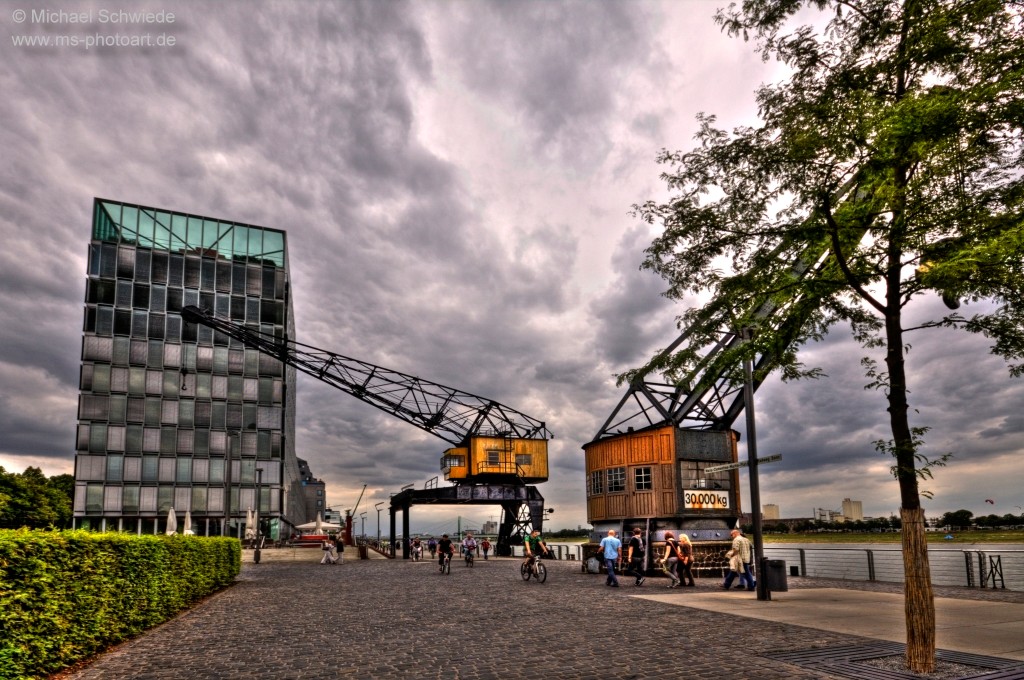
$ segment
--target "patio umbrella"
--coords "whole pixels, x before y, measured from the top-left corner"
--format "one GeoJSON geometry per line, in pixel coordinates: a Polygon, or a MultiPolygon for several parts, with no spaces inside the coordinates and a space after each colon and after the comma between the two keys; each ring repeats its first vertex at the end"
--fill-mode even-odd
{"type": "Polygon", "coordinates": [[[252,507],[247,510],[245,526],[245,538],[250,541],[256,537],[255,524],[252,507]]]}
{"type": "Polygon", "coordinates": [[[172,535],[176,533],[177,529],[177,521],[174,509],[175,508],[171,507],[168,513],[166,530],[165,531],[166,535],[172,535]]]}
{"type": "Polygon", "coordinates": [[[191,517],[190,510],[186,510],[184,521],[184,526],[183,535],[194,535],[195,532],[192,529],[192,521],[191,517]]]}
{"type": "Polygon", "coordinates": [[[320,512],[317,513],[315,528],[314,526],[314,533],[319,535],[323,533],[323,524],[322,517],[320,512]]]}

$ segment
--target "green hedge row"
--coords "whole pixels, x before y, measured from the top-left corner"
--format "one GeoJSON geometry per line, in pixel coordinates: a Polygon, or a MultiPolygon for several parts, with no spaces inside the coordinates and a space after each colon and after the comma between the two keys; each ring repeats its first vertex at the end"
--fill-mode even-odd
{"type": "Polygon", "coordinates": [[[232,583],[241,568],[241,547],[236,539],[181,536],[135,535],[78,531],[54,532],[22,529],[0,531],[0,680],[44,677],[165,621],[202,598],[232,583]]]}

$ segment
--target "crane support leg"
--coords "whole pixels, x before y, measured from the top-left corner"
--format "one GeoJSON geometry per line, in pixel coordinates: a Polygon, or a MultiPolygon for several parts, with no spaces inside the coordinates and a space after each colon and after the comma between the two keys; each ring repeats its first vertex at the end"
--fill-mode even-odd
{"type": "Polygon", "coordinates": [[[524,538],[534,529],[541,530],[544,516],[544,500],[535,486],[526,487],[527,493],[527,498],[522,500],[508,501],[502,503],[502,519],[496,549],[496,556],[512,556],[512,546],[522,544],[524,538]]]}

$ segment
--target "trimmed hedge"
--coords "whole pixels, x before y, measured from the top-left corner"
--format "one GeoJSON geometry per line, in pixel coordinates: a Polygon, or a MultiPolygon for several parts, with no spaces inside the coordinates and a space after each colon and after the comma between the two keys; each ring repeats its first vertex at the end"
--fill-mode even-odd
{"type": "Polygon", "coordinates": [[[23,529],[0,531],[0,680],[44,677],[167,620],[202,598],[231,584],[241,569],[241,546],[236,539],[186,536],[136,535],[79,531],[54,532],[23,529]]]}

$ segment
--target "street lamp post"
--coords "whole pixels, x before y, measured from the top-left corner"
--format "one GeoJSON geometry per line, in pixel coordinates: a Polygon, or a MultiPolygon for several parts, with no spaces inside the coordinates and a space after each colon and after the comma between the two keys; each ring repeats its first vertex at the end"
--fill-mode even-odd
{"type": "Polygon", "coordinates": [[[361,526],[360,534],[362,539],[365,541],[365,518],[368,513],[364,511],[360,514],[361,526]]]}
{"type": "MultiPolygon", "coordinates": [[[[772,600],[766,577],[767,562],[763,551],[762,520],[760,502],[756,431],[753,392],[753,363],[752,354],[748,354],[743,363],[745,377],[744,386],[744,409],[746,414],[748,466],[753,530],[754,539],[753,543],[754,553],[753,560],[756,565],[756,581],[757,599],[764,601],[772,600]]],[[[748,327],[741,330],[742,339],[746,343],[752,342],[755,329],[748,327]]]]}
{"type": "Polygon", "coordinates": [[[377,511],[377,545],[379,549],[381,536],[380,527],[380,506],[384,503],[383,501],[375,504],[374,506],[377,511]]]}
{"type": "Polygon", "coordinates": [[[254,563],[259,564],[261,556],[261,546],[262,538],[260,520],[260,505],[261,489],[263,468],[259,467],[255,469],[256,475],[256,482],[255,516],[256,534],[254,552],[254,563]]]}

